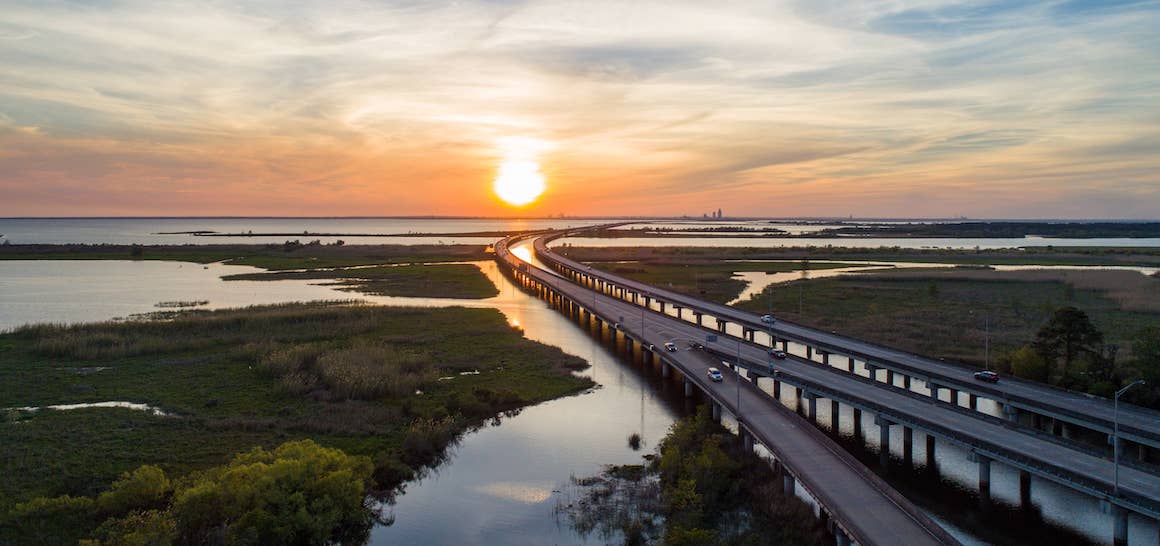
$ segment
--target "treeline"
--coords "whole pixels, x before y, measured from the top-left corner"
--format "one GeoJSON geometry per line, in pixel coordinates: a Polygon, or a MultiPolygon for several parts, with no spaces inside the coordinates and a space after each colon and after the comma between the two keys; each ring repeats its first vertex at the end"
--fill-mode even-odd
{"type": "Polygon", "coordinates": [[[1132,359],[1123,363],[1117,363],[1118,345],[1105,342],[1103,333],[1094,326],[1085,312],[1073,306],[1058,308],[1041,328],[1032,342],[997,358],[999,372],[1110,398],[1123,385],[1137,379],[1144,379],[1146,384],[1125,394],[1124,399],[1138,405],[1155,408],[1160,407],[1160,324],[1152,324],[1141,327],[1130,339],[1132,359]]]}
{"type": "Polygon", "coordinates": [[[20,544],[79,544],[83,546],[147,545],[151,546],[305,544],[364,544],[376,515],[367,499],[373,466],[367,457],[352,457],[339,450],[322,447],[309,440],[285,443],[271,451],[259,448],[237,455],[230,463],[173,480],[160,468],[146,464],[122,475],[110,488],[95,497],[81,496],[40,497],[18,505],[7,514],[0,514],[0,526],[8,527],[7,537],[20,544]]]}
{"type": "Polygon", "coordinates": [[[938,237],[965,238],[1021,238],[1027,236],[1038,236],[1054,238],[1160,238],[1160,222],[1075,222],[1059,223],[1037,222],[964,222],[960,223],[901,224],[854,226],[823,229],[808,236],[815,237],[850,236],[931,238],[938,237]]]}

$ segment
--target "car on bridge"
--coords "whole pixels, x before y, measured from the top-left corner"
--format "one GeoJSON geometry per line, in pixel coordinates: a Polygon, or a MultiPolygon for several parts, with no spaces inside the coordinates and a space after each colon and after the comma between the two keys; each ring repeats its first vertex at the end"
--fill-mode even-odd
{"type": "Polygon", "coordinates": [[[665,349],[670,352],[675,352],[677,351],[677,347],[675,343],[671,342],[665,342],[664,345],[665,349]]]}
{"type": "Polygon", "coordinates": [[[723,375],[719,369],[714,367],[712,367],[707,370],[707,375],[710,380],[714,382],[723,382],[723,375]]]}
{"type": "Polygon", "coordinates": [[[785,351],[778,350],[774,349],[770,349],[769,352],[770,356],[779,359],[786,359],[788,355],[785,351]]]}
{"type": "Polygon", "coordinates": [[[774,324],[776,321],[775,317],[769,314],[766,314],[761,317],[761,321],[764,323],[769,324],[774,324]]]}
{"type": "Polygon", "coordinates": [[[985,370],[976,372],[973,375],[976,380],[984,381],[986,382],[997,383],[999,380],[999,375],[993,371],[985,370]]]}

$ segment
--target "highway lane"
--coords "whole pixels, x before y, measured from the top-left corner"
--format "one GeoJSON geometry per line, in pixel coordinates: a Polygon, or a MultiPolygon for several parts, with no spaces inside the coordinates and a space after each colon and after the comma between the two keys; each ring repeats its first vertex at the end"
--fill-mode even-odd
{"type": "MultiPolygon", "coordinates": [[[[1053,416],[1104,432],[1111,432],[1113,407],[1111,401],[1012,378],[1005,378],[997,384],[985,384],[974,380],[971,369],[819,330],[779,320],[772,331],[780,337],[807,341],[816,346],[829,347],[831,352],[890,367],[917,378],[978,395],[1046,415],[1053,416]]],[[[763,333],[770,327],[761,322],[758,315],[723,305],[707,302],[602,271],[595,270],[549,251],[543,237],[533,243],[538,253],[550,252],[540,258],[556,260],[578,271],[612,281],[620,286],[661,298],[672,304],[704,312],[709,317],[718,317],[735,324],[740,324],[763,333]]],[[[1121,403],[1119,415],[1121,437],[1160,448],[1160,412],[1121,403]]]]}

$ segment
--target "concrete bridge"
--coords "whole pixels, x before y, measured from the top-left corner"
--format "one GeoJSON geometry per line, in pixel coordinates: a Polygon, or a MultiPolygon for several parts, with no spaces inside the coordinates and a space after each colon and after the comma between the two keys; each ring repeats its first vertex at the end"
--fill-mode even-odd
{"type": "Polygon", "coordinates": [[[654,313],[639,322],[619,320],[625,313],[642,312],[643,308],[586,289],[512,255],[506,238],[495,245],[497,261],[518,284],[542,297],[576,320],[604,331],[631,350],[634,343],[645,359],[659,363],[663,376],[681,375],[687,397],[699,389],[713,403],[713,416],[719,418],[723,409],[736,417],[742,442],[749,448],[758,442],[774,455],[785,493],[793,494],[799,484],[819,503],[820,514],[836,538],[837,544],[902,544],[915,545],[960,544],[953,537],[826,435],[747,380],[729,375],[719,384],[706,378],[707,368],[721,366],[721,360],[709,352],[684,348],[670,352],[663,348],[664,343],[691,333],[689,326],[674,318],[654,313]]]}
{"type": "MultiPolygon", "coordinates": [[[[712,324],[719,332],[755,342],[761,339],[768,347],[779,343],[784,351],[791,341],[805,346],[807,358],[829,364],[837,358],[846,358],[849,373],[855,373],[857,361],[872,378],[891,386],[924,391],[933,398],[957,405],[964,403],[975,410],[980,397],[999,403],[1008,419],[1035,428],[1046,428],[1061,436],[1070,436],[1071,429],[1083,429],[1106,435],[1110,446],[1113,426],[1113,404],[1108,400],[1016,378],[1005,378],[998,384],[981,383],[973,378],[973,371],[962,366],[783,321],[771,325],[763,323],[758,315],[724,305],[708,302],[588,267],[551,251],[546,243],[585,229],[553,232],[535,241],[536,257],[573,281],[641,305],[656,305],[663,313],[666,308],[675,309],[680,319],[687,315],[699,325],[712,324]]],[[[1160,412],[1121,403],[1118,418],[1121,453],[1134,453],[1137,460],[1148,461],[1160,453],[1160,412]]]]}
{"type": "MultiPolygon", "coordinates": [[[[912,375],[867,361],[870,378],[853,373],[853,356],[847,356],[851,365],[846,371],[828,364],[837,347],[817,350],[822,362],[815,360],[811,344],[804,359],[794,357],[778,363],[776,370],[771,368],[766,346],[755,343],[757,328],[767,329],[758,317],[727,308],[743,328],[736,336],[705,346],[719,360],[737,361],[755,384],[767,377],[776,393],[784,383],[796,389],[810,403],[809,418],[816,419],[816,399],[829,399],[834,418],[841,403],[853,407],[856,434],[861,427],[861,412],[874,413],[880,432],[880,449],[884,456],[889,452],[889,430],[893,425],[903,428],[903,457],[908,463],[916,430],[925,440],[928,459],[934,451],[936,441],[951,442],[969,451],[978,464],[980,496],[989,497],[991,463],[999,462],[1019,469],[1021,496],[1029,502],[1032,475],[1062,484],[1100,499],[1115,516],[1113,535],[1116,544],[1126,543],[1128,511],[1159,519],[1160,478],[1146,469],[1121,466],[1119,487],[1111,480],[1113,464],[1101,455],[1008,420],[1000,420],[974,411],[976,397],[990,395],[1011,404],[1010,397],[1003,398],[990,388],[964,380],[972,390],[938,383],[929,373],[918,380],[930,384],[929,390],[911,383],[912,375]],[[949,395],[945,401],[938,397],[941,391],[949,395]],[[967,406],[962,405],[961,393],[966,394],[967,406]]],[[[726,314],[710,304],[593,270],[549,253],[542,238],[536,240],[537,256],[568,279],[543,274],[541,270],[513,259],[511,263],[519,278],[569,308],[586,309],[585,298],[615,310],[603,319],[617,321],[630,342],[639,336],[632,329],[633,320],[617,320],[641,314],[641,324],[663,324],[670,338],[705,339],[708,333],[730,333],[720,319],[711,329],[704,324],[705,315],[726,314]],[[594,299],[591,292],[575,292],[576,283],[595,290],[602,296],[594,299]],[[676,317],[666,314],[675,307],[676,317]],[[693,315],[686,320],[685,309],[693,315]]],[[[1145,411],[1137,414],[1143,439],[1158,426],[1145,411]]],[[[787,337],[782,329],[766,340],[784,344],[787,337]]],[[[1056,395],[1076,396],[1056,389],[1045,389],[1056,395]]],[[[639,337],[638,342],[660,346],[653,340],[639,337]]]]}

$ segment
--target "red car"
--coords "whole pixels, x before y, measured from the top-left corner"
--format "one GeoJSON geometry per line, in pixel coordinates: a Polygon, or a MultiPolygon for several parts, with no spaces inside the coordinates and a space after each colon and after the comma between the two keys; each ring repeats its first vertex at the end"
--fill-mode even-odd
{"type": "Polygon", "coordinates": [[[999,375],[992,371],[987,370],[983,371],[978,371],[973,374],[975,379],[978,380],[987,382],[996,383],[999,381],[999,375]]]}

